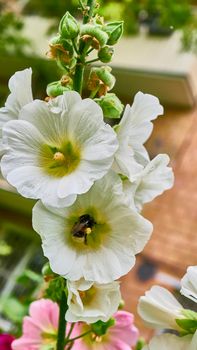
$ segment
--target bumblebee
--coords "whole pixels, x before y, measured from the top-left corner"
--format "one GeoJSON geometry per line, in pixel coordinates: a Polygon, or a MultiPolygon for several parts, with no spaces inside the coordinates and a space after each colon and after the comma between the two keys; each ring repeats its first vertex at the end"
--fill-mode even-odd
{"type": "Polygon", "coordinates": [[[80,215],[79,219],[74,225],[71,232],[72,235],[75,239],[76,240],[80,242],[84,242],[87,246],[87,237],[92,231],[93,227],[96,223],[92,217],[88,214],[85,214],[81,216],[80,215]]]}

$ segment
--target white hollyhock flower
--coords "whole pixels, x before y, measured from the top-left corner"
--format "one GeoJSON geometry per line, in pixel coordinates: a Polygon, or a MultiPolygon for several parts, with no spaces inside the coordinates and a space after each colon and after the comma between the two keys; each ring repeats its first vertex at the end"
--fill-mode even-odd
{"type": "Polygon", "coordinates": [[[86,99],[82,100],[80,96],[77,92],[65,92],[63,96],[58,97],[50,103],[38,100],[36,100],[22,108],[19,116],[19,120],[11,121],[5,124],[3,131],[3,139],[8,148],[1,162],[1,167],[2,173],[9,183],[15,187],[19,193],[28,198],[40,199],[46,204],[59,207],[62,206],[71,205],[75,200],[77,195],[88,191],[95,181],[103,177],[112,165],[114,154],[118,146],[116,135],[112,128],[103,122],[103,116],[101,108],[91,99],[86,99]]]}
{"type": "Polygon", "coordinates": [[[193,339],[191,335],[181,337],[171,334],[164,334],[157,336],[153,337],[153,338],[147,346],[143,347],[143,350],[197,350],[197,331],[193,339]]]}
{"type": "Polygon", "coordinates": [[[181,292],[183,295],[197,303],[197,266],[190,266],[187,270],[187,272],[181,281],[182,289],[181,287],[181,292]]]}
{"type": "Polygon", "coordinates": [[[160,154],[149,162],[147,164],[138,176],[137,176],[135,181],[131,182],[128,180],[123,180],[123,188],[127,199],[128,205],[133,206],[134,204],[138,211],[141,211],[144,204],[150,202],[156,197],[161,194],[166,190],[171,188],[173,186],[174,178],[172,168],[168,167],[168,164],[170,160],[166,154],[160,154]]]}
{"type": "Polygon", "coordinates": [[[42,239],[42,244],[45,256],[49,259],[52,270],[70,280],[78,280],[83,277],[86,281],[94,281],[98,283],[108,283],[113,281],[124,275],[131,269],[135,262],[135,254],[139,253],[144,247],[148,240],[152,231],[152,224],[141,216],[135,211],[126,206],[124,196],[117,195],[117,190],[119,187],[120,180],[118,176],[112,172],[94,184],[88,193],[78,196],[74,204],[69,207],[61,208],[44,207],[40,201],[35,206],[33,210],[33,227],[40,235],[42,239]]]}
{"type": "Polygon", "coordinates": [[[145,296],[140,297],[138,307],[138,312],[140,316],[144,321],[147,326],[158,329],[162,328],[167,329],[180,330],[180,327],[176,324],[176,319],[183,319],[184,317],[182,313],[183,307],[168,290],[162,287],[157,286],[153,286],[150,290],[145,293],[145,296]]]}
{"type": "Polygon", "coordinates": [[[108,321],[111,316],[117,311],[121,298],[119,283],[118,282],[114,282],[106,284],[99,284],[89,281],[85,281],[83,278],[78,281],[67,281],[68,295],[68,310],[66,313],[66,320],[69,322],[73,322],[82,321],[88,323],[92,323],[96,322],[100,320],[104,322],[108,321]]]}
{"type": "Polygon", "coordinates": [[[127,105],[123,116],[121,120],[119,125],[116,127],[117,137],[120,145],[116,153],[115,157],[115,161],[113,167],[116,172],[126,176],[131,180],[129,181],[135,180],[135,175],[142,171],[145,164],[149,161],[149,157],[147,151],[143,145],[150,135],[152,131],[153,125],[151,121],[152,120],[156,119],[159,115],[163,114],[163,108],[160,104],[158,99],[154,96],[147,94],[143,94],[142,92],[138,92],[136,95],[132,106],[127,105]]]}
{"type": "Polygon", "coordinates": [[[0,108],[0,152],[1,152],[3,148],[2,141],[2,129],[3,125],[10,120],[14,119],[18,119],[19,111],[20,113],[21,108],[33,100],[31,84],[32,71],[31,68],[29,68],[22,71],[19,71],[14,74],[10,79],[8,84],[10,92],[11,92],[6,101],[5,106],[5,107],[0,108]]]}

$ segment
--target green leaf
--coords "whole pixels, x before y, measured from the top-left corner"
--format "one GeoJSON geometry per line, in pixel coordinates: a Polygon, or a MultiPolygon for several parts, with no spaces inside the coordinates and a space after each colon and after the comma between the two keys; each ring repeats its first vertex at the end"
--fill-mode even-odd
{"type": "Polygon", "coordinates": [[[25,270],[19,277],[18,275],[17,281],[18,283],[23,284],[24,284],[24,285],[29,283],[29,281],[32,281],[36,283],[36,284],[40,284],[42,281],[42,277],[38,274],[32,271],[27,269],[28,270],[25,270]]]}
{"type": "Polygon", "coordinates": [[[27,314],[28,310],[28,306],[26,305],[24,305],[17,300],[17,299],[11,297],[9,298],[4,298],[0,299],[0,310],[10,321],[18,323],[21,323],[24,316],[27,314]]]}

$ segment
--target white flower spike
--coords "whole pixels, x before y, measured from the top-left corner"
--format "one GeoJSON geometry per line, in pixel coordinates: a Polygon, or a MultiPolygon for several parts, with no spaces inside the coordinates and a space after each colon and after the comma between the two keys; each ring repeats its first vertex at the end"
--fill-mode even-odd
{"type": "Polygon", "coordinates": [[[31,68],[29,68],[24,70],[16,72],[10,79],[8,84],[10,92],[11,92],[7,99],[4,107],[0,108],[0,153],[3,149],[2,140],[2,129],[6,122],[10,121],[8,120],[18,119],[19,113],[23,106],[33,101],[32,90],[31,86],[32,72],[31,68]]]}
{"type": "Polygon", "coordinates": [[[126,176],[132,181],[135,180],[135,176],[140,172],[147,163],[149,159],[148,153],[143,145],[150,135],[152,131],[153,125],[151,121],[157,118],[158,116],[163,114],[163,108],[160,104],[158,99],[154,96],[147,94],[143,94],[142,92],[138,92],[136,95],[132,106],[127,105],[122,119],[116,129],[117,135],[118,140],[120,145],[118,150],[115,156],[115,161],[113,165],[114,169],[116,172],[126,176]]]}
{"type": "Polygon", "coordinates": [[[187,272],[181,281],[182,288],[181,289],[181,293],[186,297],[192,300],[197,303],[197,266],[190,266],[189,268],[188,266],[187,272]]]}
{"type": "Polygon", "coordinates": [[[138,312],[140,316],[144,321],[147,326],[157,329],[167,329],[180,330],[180,327],[176,324],[176,319],[180,319],[184,318],[182,313],[183,307],[168,290],[162,287],[157,286],[153,286],[150,290],[145,293],[145,296],[140,297],[138,307],[138,312]]]}
{"type": "Polygon", "coordinates": [[[76,201],[72,206],[59,209],[49,207],[45,208],[40,201],[33,208],[33,227],[40,235],[45,256],[49,259],[51,268],[54,272],[63,276],[67,279],[76,281],[82,278],[88,281],[94,281],[101,284],[112,282],[128,272],[133,266],[135,262],[135,255],[142,250],[150,237],[152,230],[152,224],[141,216],[135,211],[127,207],[125,204],[124,196],[117,195],[120,180],[118,176],[111,171],[108,175],[94,184],[88,193],[78,196],[76,201]]]}
{"type": "Polygon", "coordinates": [[[1,162],[1,167],[2,173],[9,183],[15,187],[22,196],[29,198],[40,199],[47,205],[59,207],[71,205],[75,200],[78,194],[84,193],[88,191],[95,181],[103,177],[111,167],[118,144],[115,132],[110,126],[104,123],[103,118],[102,110],[95,102],[90,99],[86,99],[82,100],[80,96],[77,92],[65,92],[64,95],[56,98],[50,103],[38,100],[36,100],[22,108],[19,116],[19,120],[11,121],[5,124],[3,131],[3,139],[8,148],[1,162]]]}
{"type": "Polygon", "coordinates": [[[119,283],[118,282],[114,282],[106,284],[99,284],[82,279],[75,282],[67,281],[68,295],[68,310],[66,313],[66,320],[69,322],[75,322],[82,321],[88,323],[92,323],[96,322],[100,320],[104,322],[108,321],[111,316],[117,311],[121,298],[119,283]]]}

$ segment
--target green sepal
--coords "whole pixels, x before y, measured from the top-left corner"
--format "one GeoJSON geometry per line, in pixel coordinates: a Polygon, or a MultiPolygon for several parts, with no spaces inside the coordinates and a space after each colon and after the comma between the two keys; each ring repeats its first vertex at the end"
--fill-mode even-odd
{"type": "Polygon", "coordinates": [[[124,106],[119,99],[114,93],[107,93],[107,94],[99,99],[95,99],[95,103],[96,101],[100,106],[102,108],[103,112],[105,118],[110,118],[115,119],[120,118],[121,115],[123,110],[124,106]]]}
{"type": "Polygon", "coordinates": [[[108,40],[108,36],[106,32],[102,30],[101,26],[89,24],[86,24],[81,26],[81,35],[88,35],[94,38],[96,38],[100,45],[100,47],[102,47],[106,44],[108,40]]]}
{"type": "Polygon", "coordinates": [[[109,89],[110,90],[114,87],[116,79],[115,78],[111,73],[112,68],[108,66],[104,66],[100,67],[92,68],[91,73],[96,73],[97,76],[109,89]]]}
{"type": "Polygon", "coordinates": [[[113,57],[114,51],[113,47],[107,45],[103,47],[98,51],[98,58],[99,58],[101,62],[105,63],[109,63],[112,59],[113,57]]]}
{"type": "Polygon", "coordinates": [[[125,306],[125,301],[122,299],[121,298],[118,308],[118,310],[122,310],[125,306]]]}
{"type": "Polygon", "coordinates": [[[74,51],[73,46],[69,40],[64,39],[59,35],[58,35],[54,37],[50,40],[50,45],[62,45],[65,50],[69,51],[70,55],[73,55],[74,51]]]}
{"type": "Polygon", "coordinates": [[[123,33],[123,21],[115,21],[117,22],[113,22],[109,23],[105,26],[103,28],[107,34],[108,34],[109,38],[107,42],[108,45],[115,45],[121,37],[123,33]]]}
{"type": "Polygon", "coordinates": [[[197,329],[197,320],[189,319],[176,319],[176,321],[177,325],[185,331],[186,331],[186,334],[194,334],[197,329]]]}
{"type": "Polygon", "coordinates": [[[79,27],[78,23],[74,17],[67,11],[65,15],[62,18],[59,25],[59,32],[62,38],[67,39],[73,39],[77,37],[79,33],[79,27]]]}
{"type": "Polygon", "coordinates": [[[53,82],[49,84],[48,85],[46,91],[48,96],[52,97],[56,97],[63,94],[66,91],[70,91],[71,89],[71,87],[69,85],[65,86],[62,85],[60,81],[56,81],[58,82],[53,82]]]}
{"type": "Polygon", "coordinates": [[[98,336],[101,336],[106,334],[108,330],[108,328],[109,328],[115,325],[115,319],[111,318],[106,322],[104,322],[100,320],[95,323],[92,324],[91,327],[92,332],[98,336]]]}
{"type": "Polygon", "coordinates": [[[51,280],[48,284],[48,286],[45,291],[44,297],[58,303],[61,301],[62,296],[62,292],[65,291],[65,279],[59,276],[51,280]]]}
{"type": "Polygon", "coordinates": [[[142,350],[143,348],[146,344],[145,340],[142,338],[140,338],[137,343],[135,349],[136,350],[142,350]]]}

